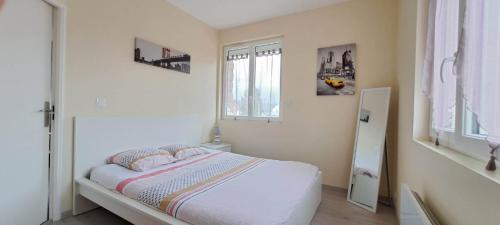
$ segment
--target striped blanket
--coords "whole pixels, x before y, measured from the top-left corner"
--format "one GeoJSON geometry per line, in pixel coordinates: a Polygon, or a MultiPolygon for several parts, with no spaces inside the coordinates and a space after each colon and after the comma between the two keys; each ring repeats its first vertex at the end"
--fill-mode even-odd
{"type": "Polygon", "coordinates": [[[254,158],[235,154],[224,154],[224,152],[217,153],[208,155],[192,162],[163,170],[157,171],[153,173],[125,180],[118,185],[116,190],[124,194],[127,187],[135,182],[147,182],[147,188],[133,194],[135,199],[160,210],[176,218],[179,209],[184,202],[199,194],[204,192],[238,176],[255,167],[265,161],[265,159],[254,158]],[[172,171],[184,169],[185,168],[189,170],[174,178],[171,177],[172,171]],[[189,168],[185,167],[192,166],[189,168]]]}
{"type": "Polygon", "coordinates": [[[208,154],[195,157],[190,160],[181,161],[157,170],[142,173],[130,172],[131,174],[116,180],[113,184],[116,191],[174,217],[189,223],[198,225],[205,224],[229,225],[238,224],[283,224],[291,215],[295,206],[306,192],[314,181],[317,173],[317,168],[308,164],[296,162],[287,162],[264,159],[217,151],[213,151],[208,154]]]}

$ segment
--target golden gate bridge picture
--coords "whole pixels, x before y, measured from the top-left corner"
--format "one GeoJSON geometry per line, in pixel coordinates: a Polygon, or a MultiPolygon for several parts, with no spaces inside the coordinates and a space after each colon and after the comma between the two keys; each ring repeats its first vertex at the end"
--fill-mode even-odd
{"type": "Polygon", "coordinates": [[[164,47],[142,39],[136,37],[135,42],[134,60],[137,62],[154,66],[172,70],[180,72],[190,74],[190,64],[191,58],[189,54],[170,48],[164,47]]]}

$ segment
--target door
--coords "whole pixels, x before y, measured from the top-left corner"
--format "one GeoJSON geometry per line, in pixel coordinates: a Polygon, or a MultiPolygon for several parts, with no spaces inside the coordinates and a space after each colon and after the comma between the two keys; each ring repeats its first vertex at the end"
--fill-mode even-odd
{"type": "Polygon", "coordinates": [[[52,6],[40,0],[7,0],[0,11],[0,156],[1,163],[0,176],[0,225],[37,225],[45,222],[48,218],[49,158],[49,128],[44,126],[45,114],[38,111],[44,108],[45,101],[50,101],[51,79],[52,6]]]}

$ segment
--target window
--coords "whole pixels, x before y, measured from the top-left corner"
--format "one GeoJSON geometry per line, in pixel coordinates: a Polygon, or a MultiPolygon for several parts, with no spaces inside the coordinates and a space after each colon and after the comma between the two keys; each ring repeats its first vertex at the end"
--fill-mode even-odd
{"type": "MultiPolygon", "coordinates": [[[[432,134],[439,133],[439,139],[441,144],[460,151],[475,158],[486,160],[490,157],[487,139],[493,143],[497,143],[500,122],[488,123],[488,130],[495,131],[493,135],[478,122],[477,108],[483,109],[486,104],[498,104],[500,96],[493,94],[491,87],[498,87],[500,71],[496,65],[500,57],[500,5],[499,1],[443,0],[431,0],[429,11],[429,26],[426,47],[426,54],[424,62],[424,74],[422,86],[423,91],[431,101],[432,134]],[[470,81],[477,82],[476,86],[468,85],[470,81]],[[483,100],[485,96],[492,99],[487,102],[483,100]],[[475,114],[469,109],[476,107],[475,114]],[[479,74],[471,77],[472,73],[479,74]],[[473,100],[470,96],[477,97],[473,100]],[[472,89],[475,93],[471,94],[472,89]]],[[[496,108],[490,107],[482,113],[483,118],[488,115],[490,121],[496,119],[499,106],[495,105],[496,108]]]]}
{"type": "Polygon", "coordinates": [[[482,128],[479,126],[477,115],[473,114],[470,110],[466,110],[465,121],[465,135],[475,138],[483,139],[487,136],[487,132],[482,128]]]}
{"type": "Polygon", "coordinates": [[[222,105],[223,119],[245,119],[264,120],[268,121],[280,119],[281,111],[281,41],[277,39],[252,42],[239,45],[235,45],[224,48],[225,57],[225,61],[223,83],[223,103],[222,105]]]}

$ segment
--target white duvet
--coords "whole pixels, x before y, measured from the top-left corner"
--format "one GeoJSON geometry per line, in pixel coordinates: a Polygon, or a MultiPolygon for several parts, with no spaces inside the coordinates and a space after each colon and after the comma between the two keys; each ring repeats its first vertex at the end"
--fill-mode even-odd
{"type": "Polygon", "coordinates": [[[114,164],[105,165],[95,168],[91,174],[91,180],[111,190],[118,192],[188,223],[198,225],[272,225],[285,224],[298,204],[307,193],[317,178],[319,168],[305,163],[259,159],[230,153],[215,151],[210,151],[210,154],[198,156],[143,172],[136,172],[114,164]]]}

